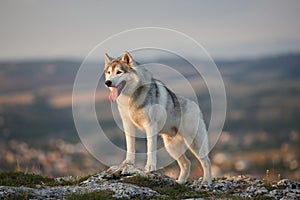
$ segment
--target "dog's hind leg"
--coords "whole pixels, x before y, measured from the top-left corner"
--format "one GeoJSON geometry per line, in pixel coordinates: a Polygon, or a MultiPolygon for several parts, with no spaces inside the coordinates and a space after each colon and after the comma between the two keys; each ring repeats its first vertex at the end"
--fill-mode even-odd
{"type": "Polygon", "coordinates": [[[206,155],[200,156],[202,155],[198,153],[200,149],[198,146],[199,145],[195,142],[193,142],[189,147],[190,150],[193,154],[199,161],[201,164],[203,168],[204,173],[203,176],[203,183],[206,182],[211,185],[212,181],[211,164],[208,155],[206,155]]]}
{"type": "Polygon", "coordinates": [[[191,164],[189,160],[187,158],[185,154],[185,152],[187,148],[184,142],[184,139],[178,133],[175,137],[164,134],[162,134],[162,136],[166,149],[170,155],[172,157],[177,160],[177,162],[180,168],[180,174],[177,181],[180,185],[181,184],[185,183],[190,173],[190,168],[191,164]]]}
{"type": "Polygon", "coordinates": [[[199,132],[195,135],[195,138],[191,141],[193,142],[188,141],[185,139],[186,144],[189,148],[189,149],[193,154],[199,161],[201,164],[203,168],[204,173],[203,176],[203,183],[206,182],[209,184],[213,183],[212,182],[211,164],[208,156],[209,150],[208,138],[207,134],[203,120],[200,120],[199,124],[200,124],[199,128],[199,132]]]}

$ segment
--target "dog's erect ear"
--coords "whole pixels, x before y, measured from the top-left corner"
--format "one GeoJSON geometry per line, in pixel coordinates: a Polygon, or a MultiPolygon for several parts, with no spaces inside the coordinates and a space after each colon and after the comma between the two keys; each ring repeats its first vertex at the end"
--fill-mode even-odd
{"type": "Polygon", "coordinates": [[[122,59],[122,62],[126,63],[129,67],[133,67],[133,60],[130,54],[126,51],[125,51],[123,55],[121,61],[122,59]]]}
{"type": "Polygon", "coordinates": [[[105,64],[106,65],[110,62],[111,62],[112,59],[106,52],[104,56],[105,64]]]}

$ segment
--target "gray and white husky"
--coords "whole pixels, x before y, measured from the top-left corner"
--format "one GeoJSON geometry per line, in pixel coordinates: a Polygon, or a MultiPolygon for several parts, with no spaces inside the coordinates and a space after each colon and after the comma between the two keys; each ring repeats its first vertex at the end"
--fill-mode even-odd
{"type": "Polygon", "coordinates": [[[119,112],[121,117],[126,138],[127,153],[124,163],[134,164],[135,160],[135,132],[136,127],[145,132],[147,137],[147,162],[145,168],[146,171],[152,171],[156,170],[156,164],[157,136],[158,134],[162,136],[166,149],[171,156],[178,161],[180,169],[180,174],[177,181],[179,183],[185,183],[189,175],[191,163],[187,158],[184,151],[188,148],[200,162],[204,170],[203,182],[204,181],[210,184],[212,180],[210,159],[208,157],[209,150],[206,127],[202,117],[201,111],[196,103],[184,97],[175,94],[161,82],[153,78],[152,74],[134,60],[128,52],[125,52],[122,57],[114,59],[105,54],[105,85],[110,89],[109,100],[112,102],[117,102],[119,112]]]}

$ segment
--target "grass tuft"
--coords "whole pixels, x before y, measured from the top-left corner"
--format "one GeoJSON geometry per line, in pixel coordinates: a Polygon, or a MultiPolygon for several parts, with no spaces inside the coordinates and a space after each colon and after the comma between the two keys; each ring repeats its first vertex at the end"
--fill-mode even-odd
{"type": "Polygon", "coordinates": [[[47,186],[58,186],[75,185],[85,180],[91,176],[89,176],[83,177],[66,180],[62,179],[61,180],[57,180],[53,178],[45,177],[40,175],[21,172],[4,172],[0,173],[0,185],[3,186],[13,186],[18,187],[22,186],[34,188],[37,188],[38,184],[40,187],[47,186]]]}
{"type": "Polygon", "coordinates": [[[40,176],[42,175],[30,174],[26,174],[22,172],[4,172],[0,173],[0,185],[3,186],[13,186],[18,187],[23,186],[35,188],[37,184],[38,185],[53,185],[57,184],[57,183],[54,179],[46,177],[40,176]]]}

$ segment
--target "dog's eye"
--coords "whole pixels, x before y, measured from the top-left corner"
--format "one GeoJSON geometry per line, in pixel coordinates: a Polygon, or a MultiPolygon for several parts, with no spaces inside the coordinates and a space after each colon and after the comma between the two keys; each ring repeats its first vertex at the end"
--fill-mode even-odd
{"type": "Polygon", "coordinates": [[[121,71],[117,71],[116,74],[121,74],[123,72],[121,71]]]}
{"type": "Polygon", "coordinates": [[[110,71],[105,72],[108,74],[110,74],[110,71]]]}

